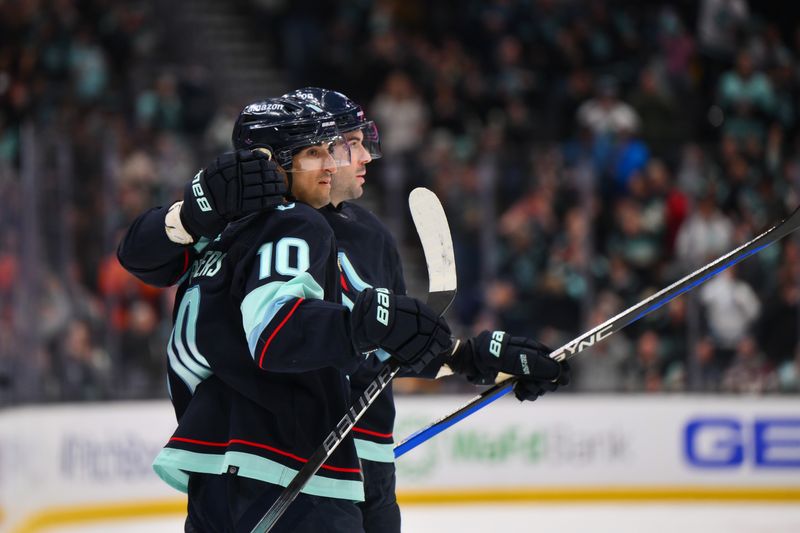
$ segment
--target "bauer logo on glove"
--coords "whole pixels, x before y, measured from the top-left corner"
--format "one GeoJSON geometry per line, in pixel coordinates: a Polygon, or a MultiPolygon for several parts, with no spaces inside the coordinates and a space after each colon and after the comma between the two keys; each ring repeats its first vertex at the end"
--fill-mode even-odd
{"type": "Polygon", "coordinates": [[[419,372],[438,355],[446,351],[451,344],[450,330],[446,322],[438,314],[425,304],[411,297],[393,294],[388,289],[379,289],[367,288],[362,291],[355,300],[351,313],[351,327],[353,344],[358,352],[365,353],[380,347],[415,372],[419,372]]]}
{"type": "Polygon", "coordinates": [[[377,300],[377,312],[376,317],[377,321],[386,326],[389,324],[389,309],[390,305],[389,290],[381,288],[376,290],[377,300]]]}
{"type": "Polygon", "coordinates": [[[191,183],[192,183],[192,191],[194,194],[197,203],[202,212],[207,212],[212,210],[212,209],[204,193],[200,180],[201,176],[204,171],[201,169],[195,176],[191,183]]]}

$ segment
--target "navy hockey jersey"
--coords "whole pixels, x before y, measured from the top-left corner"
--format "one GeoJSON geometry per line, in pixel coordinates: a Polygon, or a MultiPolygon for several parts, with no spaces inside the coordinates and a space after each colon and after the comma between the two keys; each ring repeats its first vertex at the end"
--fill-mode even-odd
{"type": "MultiPolygon", "coordinates": [[[[121,263],[146,282],[167,285],[169,277],[182,275],[176,297],[173,331],[168,346],[170,396],[178,419],[178,428],[153,464],[158,474],[176,489],[187,491],[188,472],[220,473],[228,471],[285,487],[350,406],[349,384],[345,375],[360,362],[349,339],[349,313],[339,302],[339,280],[334,235],[322,216],[309,206],[297,202],[232,223],[216,240],[183,250],[156,243],[160,257],[148,262],[136,248],[136,233],[159,218],[163,234],[163,213],[151,212],[136,222],[118,250],[121,263]]],[[[358,460],[352,439],[346,439],[302,492],[359,501],[364,499],[358,460]]]]}
{"type": "MultiPolygon", "coordinates": [[[[369,211],[355,204],[344,202],[339,207],[327,206],[320,210],[334,231],[338,250],[338,260],[341,271],[342,302],[350,308],[358,292],[366,287],[386,287],[399,294],[406,292],[401,263],[395,239],[384,225],[369,211]]],[[[163,227],[166,208],[156,208],[139,217],[133,224],[118,250],[119,261],[130,271],[144,281],[157,286],[170,285],[187,267],[198,250],[205,246],[204,240],[193,248],[184,248],[168,240],[163,227]]],[[[393,429],[395,417],[394,400],[390,383],[365,414],[353,430],[359,457],[379,462],[393,462],[393,429]]],[[[388,357],[386,353],[379,350],[376,357],[368,357],[351,377],[353,398],[357,398],[374,378],[388,357]]],[[[421,375],[434,378],[441,363],[437,361],[421,375]]]]}
{"type": "MultiPolygon", "coordinates": [[[[396,241],[385,226],[372,213],[356,204],[343,202],[337,207],[329,205],[320,210],[332,228],[337,242],[339,265],[341,270],[342,302],[351,309],[357,293],[367,287],[385,287],[398,294],[406,294],[401,261],[398,254],[396,241]]],[[[377,462],[393,462],[393,431],[395,416],[395,409],[391,382],[376,399],[353,430],[359,457],[377,462]]],[[[368,357],[350,377],[354,399],[359,397],[375,377],[389,356],[380,349],[375,357],[368,357]]]]}

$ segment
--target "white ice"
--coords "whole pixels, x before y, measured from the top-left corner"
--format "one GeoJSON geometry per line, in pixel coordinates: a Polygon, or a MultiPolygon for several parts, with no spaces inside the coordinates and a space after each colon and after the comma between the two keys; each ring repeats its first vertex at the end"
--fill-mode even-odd
{"type": "MultiPolygon", "coordinates": [[[[517,533],[775,533],[800,533],[800,504],[631,504],[625,505],[607,504],[575,505],[559,503],[543,505],[484,505],[436,506],[408,505],[403,508],[403,533],[498,533],[502,531],[517,533]]],[[[182,531],[183,517],[158,518],[133,521],[86,524],[40,529],[37,533],[175,533],[182,531]]]]}

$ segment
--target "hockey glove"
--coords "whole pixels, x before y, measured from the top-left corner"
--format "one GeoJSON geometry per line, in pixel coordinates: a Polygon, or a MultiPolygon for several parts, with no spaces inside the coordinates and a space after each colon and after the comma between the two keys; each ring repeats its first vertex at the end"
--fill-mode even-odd
{"type": "Polygon", "coordinates": [[[478,335],[460,344],[448,363],[453,371],[465,375],[469,381],[479,384],[493,384],[499,372],[520,377],[515,388],[515,393],[520,400],[532,400],[546,392],[554,390],[560,385],[568,385],[570,372],[569,365],[565,361],[560,363],[549,357],[551,349],[535,340],[523,337],[513,337],[502,331],[484,331],[478,335]]]}
{"type": "Polygon", "coordinates": [[[570,380],[570,368],[568,362],[564,361],[560,363],[562,370],[559,378],[555,381],[532,378],[523,376],[518,378],[518,380],[515,384],[513,390],[516,397],[519,401],[533,401],[547,392],[552,392],[558,389],[559,386],[563,386],[568,384],[570,380]]]}
{"type": "Polygon", "coordinates": [[[287,191],[284,175],[277,170],[277,164],[261,152],[244,150],[233,152],[227,152],[221,155],[205,169],[200,171],[185,187],[183,204],[180,214],[182,224],[196,241],[200,236],[213,238],[220,234],[229,222],[252,213],[258,212],[281,203],[287,191]]]}
{"type": "Polygon", "coordinates": [[[351,327],[353,343],[358,352],[365,353],[381,348],[389,353],[403,365],[418,373],[436,356],[448,350],[452,343],[450,330],[445,320],[425,304],[411,297],[392,294],[386,289],[377,289],[367,288],[358,294],[351,313],[351,327]]]}

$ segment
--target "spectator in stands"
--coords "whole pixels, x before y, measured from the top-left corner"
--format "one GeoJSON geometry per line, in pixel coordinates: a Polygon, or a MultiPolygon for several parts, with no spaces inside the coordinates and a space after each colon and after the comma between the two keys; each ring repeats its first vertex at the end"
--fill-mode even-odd
{"type": "Polygon", "coordinates": [[[692,356],[694,360],[689,363],[690,390],[701,392],[715,392],[719,390],[721,378],[724,366],[719,360],[716,355],[715,343],[708,337],[701,337],[695,344],[692,351],[692,356]]]}
{"type": "Polygon", "coordinates": [[[722,377],[721,388],[722,392],[756,394],[766,392],[771,385],[771,373],[764,356],[753,337],[748,335],[744,337],[739,341],[731,364],[725,370],[722,377]]]}
{"type": "Polygon", "coordinates": [[[163,392],[162,385],[166,378],[165,367],[162,356],[164,351],[158,331],[160,318],[150,302],[142,300],[134,300],[129,307],[127,328],[121,333],[120,344],[120,364],[115,374],[122,380],[118,385],[117,395],[129,398],[148,398],[161,396],[163,392]]]}
{"type": "Polygon", "coordinates": [[[636,342],[634,358],[630,360],[626,370],[626,390],[633,392],[658,392],[662,390],[663,368],[661,338],[655,331],[647,329],[641,334],[636,342]]]}
{"type": "Polygon", "coordinates": [[[664,260],[673,256],[678,231],[688,215],[689,205],[689,199],[685,192],[677,186],[670,170],[664,161],[657,159],[651,159],[645,170],[645,177],[651,197],[645,217],[648,221],[647,227],[654,231],[658,231],[662,236],[664,260]]]}
{"type": "Polygon", "coordinates": [[[736,276],[736,267],[730,267],[705,283],[699,290],[699,298],[708,328],[708,333],[715,345],[718,359],[723,368],[729,364],[736,348],[740,341],[751,333],[755,322],[761,310],[761,302],[751,287],[736,276]]]}
{"type": "Polygon", "coordinates": [[[136,102],[136,114],[138,126],[147,130],[177,130],[182,127],[182,103],[178,93],[177,79],[171,74],[163,72],[157,79],[153,88],[140,93],[136,102]]]}
{"type": "Polygon", "coordinates": [[[800,284],[795,272],[791,267],[791,260],[797,256],[798,245],[796,241],[788,241],[783,248],[784,258],[778,270],[778,284],[776,289],[764,298],[764,308],[759,318],[758,325],[756,329],[758,342],[772,367],[778,368],[791,361],[800,342],[800,284]]]}
{"type": "Polygon", "coordinates": [[[583,103],[577,110],[577,118],[579,125],[588,128],[597,139],[608,136],[614,137],[624,131],[636,131],[640,124],[640,119],[633,107],[619,99],[619,85],[617,80],[609,75],[597,80],[594,97],[583,103]]]}
{"type": "Polygon", "coordinates": [[[755,70],[752,58],[749,52],[742,50],[737,55],[735,70],[727,72],[720,78],[717,103],[725,115],[723,127],[723,133],[731,136],[741,142],[752,137],[764,140],[768,124],[773,120],[775,108],[775,96],[769,78],[762,72],[755,70]]]}
{"type": "MultiPolygon", "coordinates": [[[[663,222],[647,223],[644,217],[644,211],[641,204],[637,200],[625,198],[618,201],[615,206],[615,225],[609,239],[608,248],[609,252],[622,258],[630,268],[634,269],[639,278],[650,281],[652,276],[656,274],[655,267],[661,258],[663,222]]],[[[637,183],[643,182],[643,178],[637,178],[637,183]]]]}
{"type": "Polygon", "coordinates": [[[676,243],[677,257],[687,269],[696,269],[710,260],[732,249],[733,225],[730,220],[723,215],[716,203],[716,195],[715,188],[711,185],[698,200],[695,211],[686,220],[678,231],[676,243]]]}
{"type": "Polygon", "coordinates": [[[102,97],[108,85],[108,69],[104,50],[96,41],[91,29],[87,25],[80,29],[72,46],[69,57],[69,64],[74,91],[79,100],[84,103],[96,102],[102,97]]]}
{"type": "MultiPolygon", "coordinates": [[[[632,364],[633,350],[630,342],[625,335],[614,335],[571,360],[573,383],[578,391],[612,393],[625,389],[625,378],[625,370],[632,364]]],[[[610,291],[605,291],[598,295],[596,303],[588,318],[588,327],[593,327],[607,320],[621,311],[619,298],[610,291]]]]}
{"type": "Polygon", "coordinates": [[[717,82],[720,72],[728,65],[732,63],[738,45],[749,21],[750,11],[747,0],[703,0],[700,6],[697,27],[699,50],[703,58],[704,75],[703,80],[707,90],[711,89],[717,82]]]}
{"type": "Polygon", "coordinates": [[[794,359],[786,362],[779,367],[776,372],[777,390],[788,393],[796,393],[800,392],[800,348],[795,353],[794,359]]]}
{"type": "Polygon", "coordinates": [[[381,142],[383,152],[389,157],[398,157],[411,154],[421,146],[427,126],[428,118],[428,113],[415,85],[407,73],[400,71],[395,71],[388,76],[381,92],[377,95],[370,108],[371,116],[375,116],[375,121],[383,125],[381,131],[381,142]]]}
{"type": "Polygon", "coordinates": [[[96,401],[108,398],[112,384],[110,380],[111,374],[110,360],[108,354],[98,346],[92,336],[89,324],[85,320],[74,318],[68,324],[62,340],[56,344],[54,352],[55,356],[54,366],[55,372],[59,377],[60,389],[59,399],[63,401],[96,401]]]}
{"type": "Polygon", "coordinates": [[[678,104],[654,68],[646,68],[640,72],[638,86],[631,96],[631,104],[641,119],[641,128],[639,134],[643,142],[657,155],[663,157],[673,156],[672,151],[679,147],[681,142],[687,137],[687,129],[683,124],[685,119],[679,109],[678,104]]]}

